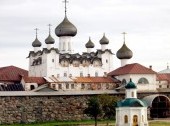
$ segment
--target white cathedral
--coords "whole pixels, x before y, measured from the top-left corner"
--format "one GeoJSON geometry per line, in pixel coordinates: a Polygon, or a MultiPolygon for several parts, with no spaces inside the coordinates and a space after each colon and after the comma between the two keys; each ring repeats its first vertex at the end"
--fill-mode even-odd
{"type": "Polygon", "coordinates": [[[50,33],[50,25],[49,28],[49,35],[45,40],[46,46],[47,47],[42,49],[41,47],[42,43],[38,40],[37,33],[37,29],[36,32],[36,37],[32,44],[34,51],[30,51],[28,58],[29,58],[29,76],[36,77],[48,77],[52,76],[61,77],[79,77],[85,76],[83,77],[92,76],[94,77],[99,76],[103,76],[112,71],[113,69],[113,55],[112,51],[108,48],[109,41],[104,34],[100,41],[99,41],[101,45],[101,49],[97,49],[96,52],[92,51],[95,45],[94,44],[89,37],[89,41],[85,44],[86,49],[87,47],[87,52],[84,52],[81,54],[73,52],[72,39],[77,33],[77,28],[69,21],[65,11],[65,16],[63,21],[57,26],[55,30],[55,34],[59,37],[58,48],[54,47],[55,40],[52,37],[50,33]]]}

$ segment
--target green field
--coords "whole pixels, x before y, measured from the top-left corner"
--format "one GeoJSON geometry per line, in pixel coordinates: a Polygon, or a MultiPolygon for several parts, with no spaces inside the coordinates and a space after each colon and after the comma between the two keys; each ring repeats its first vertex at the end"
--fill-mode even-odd
{"type": "MultiPolygon", "coordinates": [[[[77,122],[79,121],[74,122],[76,121],[61,122],[51,122],[43,123],[27,124],[21,124],[7,125],[10,126],[94,126],[94,121],[90,120],[91,121],[83,121],[77,122]]],[[[149,126],[170,126],[170,120],[169,122],[163,121],[153,121],[149,123],[149,126]]],[[[109,126],[114,126],[114,123],[116,122],[112,121],[100,121],[97,123],[101,125],[99,126],[106,126],[107,122],[109,122],[109,126]]],[[[8,126],[6,125],[0,125],[1,126],[8,126]]]]}

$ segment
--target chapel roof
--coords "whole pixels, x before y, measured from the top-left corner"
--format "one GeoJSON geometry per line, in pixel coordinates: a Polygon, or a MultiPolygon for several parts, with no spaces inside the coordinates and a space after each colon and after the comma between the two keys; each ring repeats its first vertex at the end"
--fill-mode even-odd
{"type": "Polygon", "coordinates": [[[143,101],[139,99],[135,98],[127,98],[121,101],[117,102],[117,107],[147,107],[147,104],[143,101]]]}

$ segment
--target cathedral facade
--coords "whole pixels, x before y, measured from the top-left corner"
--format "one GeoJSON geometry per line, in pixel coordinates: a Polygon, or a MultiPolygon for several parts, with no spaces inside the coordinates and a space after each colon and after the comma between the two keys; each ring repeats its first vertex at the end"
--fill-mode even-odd
{"type": "Polygon", "coordinates": [[[50,26],[49,27],[49,35],[45,41],[47,47],[42,49],[41,48],[42,43],[38,40],[37,33],[36,31],[36,37],[32,44],[34,51],[30,51],[28,58],[29,58],[29,76],[32,77],[48,77],[52,76],[61,77],[83,77],[91,76],[95,77],[100,76],[104,76],[112,70],[113,70],[113,54],[111,50],[107,48],[109,41],[104,34],[100,41],[99,41],[101,45],[101,49],[97,49],[94,53],[92,50],[93,49],[95,45],[94,45],[89,36],[89,40],[85,45],[87,51],[81,54],[73,52],[72,39],[77,33],[77,29],[68,19],[66,13],[63,21],[56,27],[55,32],[56,36],[59,37],[58,48],[54,47],[55,40],[53,39],[51,35],[50,26]]]}

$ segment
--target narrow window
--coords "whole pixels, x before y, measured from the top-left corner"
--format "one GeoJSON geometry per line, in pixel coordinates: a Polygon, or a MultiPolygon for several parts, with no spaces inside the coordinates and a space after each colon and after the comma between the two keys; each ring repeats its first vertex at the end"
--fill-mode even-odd
{"type": "Polygon", "coordinates": [[[131,97],[134,97],[134,92],[132,92],[131,95],[131,97]]]}
{"type": "Polygon", "coordinates": [[[70,84],[66,83],[66,89],[69,89],[69,85],[70,84]]]}
{"type": "Polygon", "coordinates": [[[98,72],[95,72],[95,77],[98,77],[98,72]]]}
{"type": "Polygon", "coordinates": [[[126,114],[124,117],[124,123],[128,123],[128,116],[126,114]]]}
{"type": "Polygon", "coordinates": [[[74,89],[74,84],[71,84],[71,89],[74,89]]]}
{"type": "Polygon", "coordinates": [[[85,84],[81,84],[81,89],[85,89],[85,84]]]}
{"type": "Polygon", "coordinates": [[[67,73],[65,71],[64,76],[65,77],[67,77],[67,73]]]}
{"type": "Polygon", "coordinates": [[[58,89],[62,89],[62,85],[60,84],[58,84],[58,89]]]}
{"type": "Polygon", "coordinates": [[[54,62],[54,59],[52,59],[52,62],[54,62]]]}
{"type": "Polygon", "coordinates": [[[80,71],[80,77],[83,77],[83,73],[84,72],[80,71]]]}
{"type": "Polygon", "coordinates": [[[106,58],[106,63],[108,63],[108,60],[106,58]]]}

